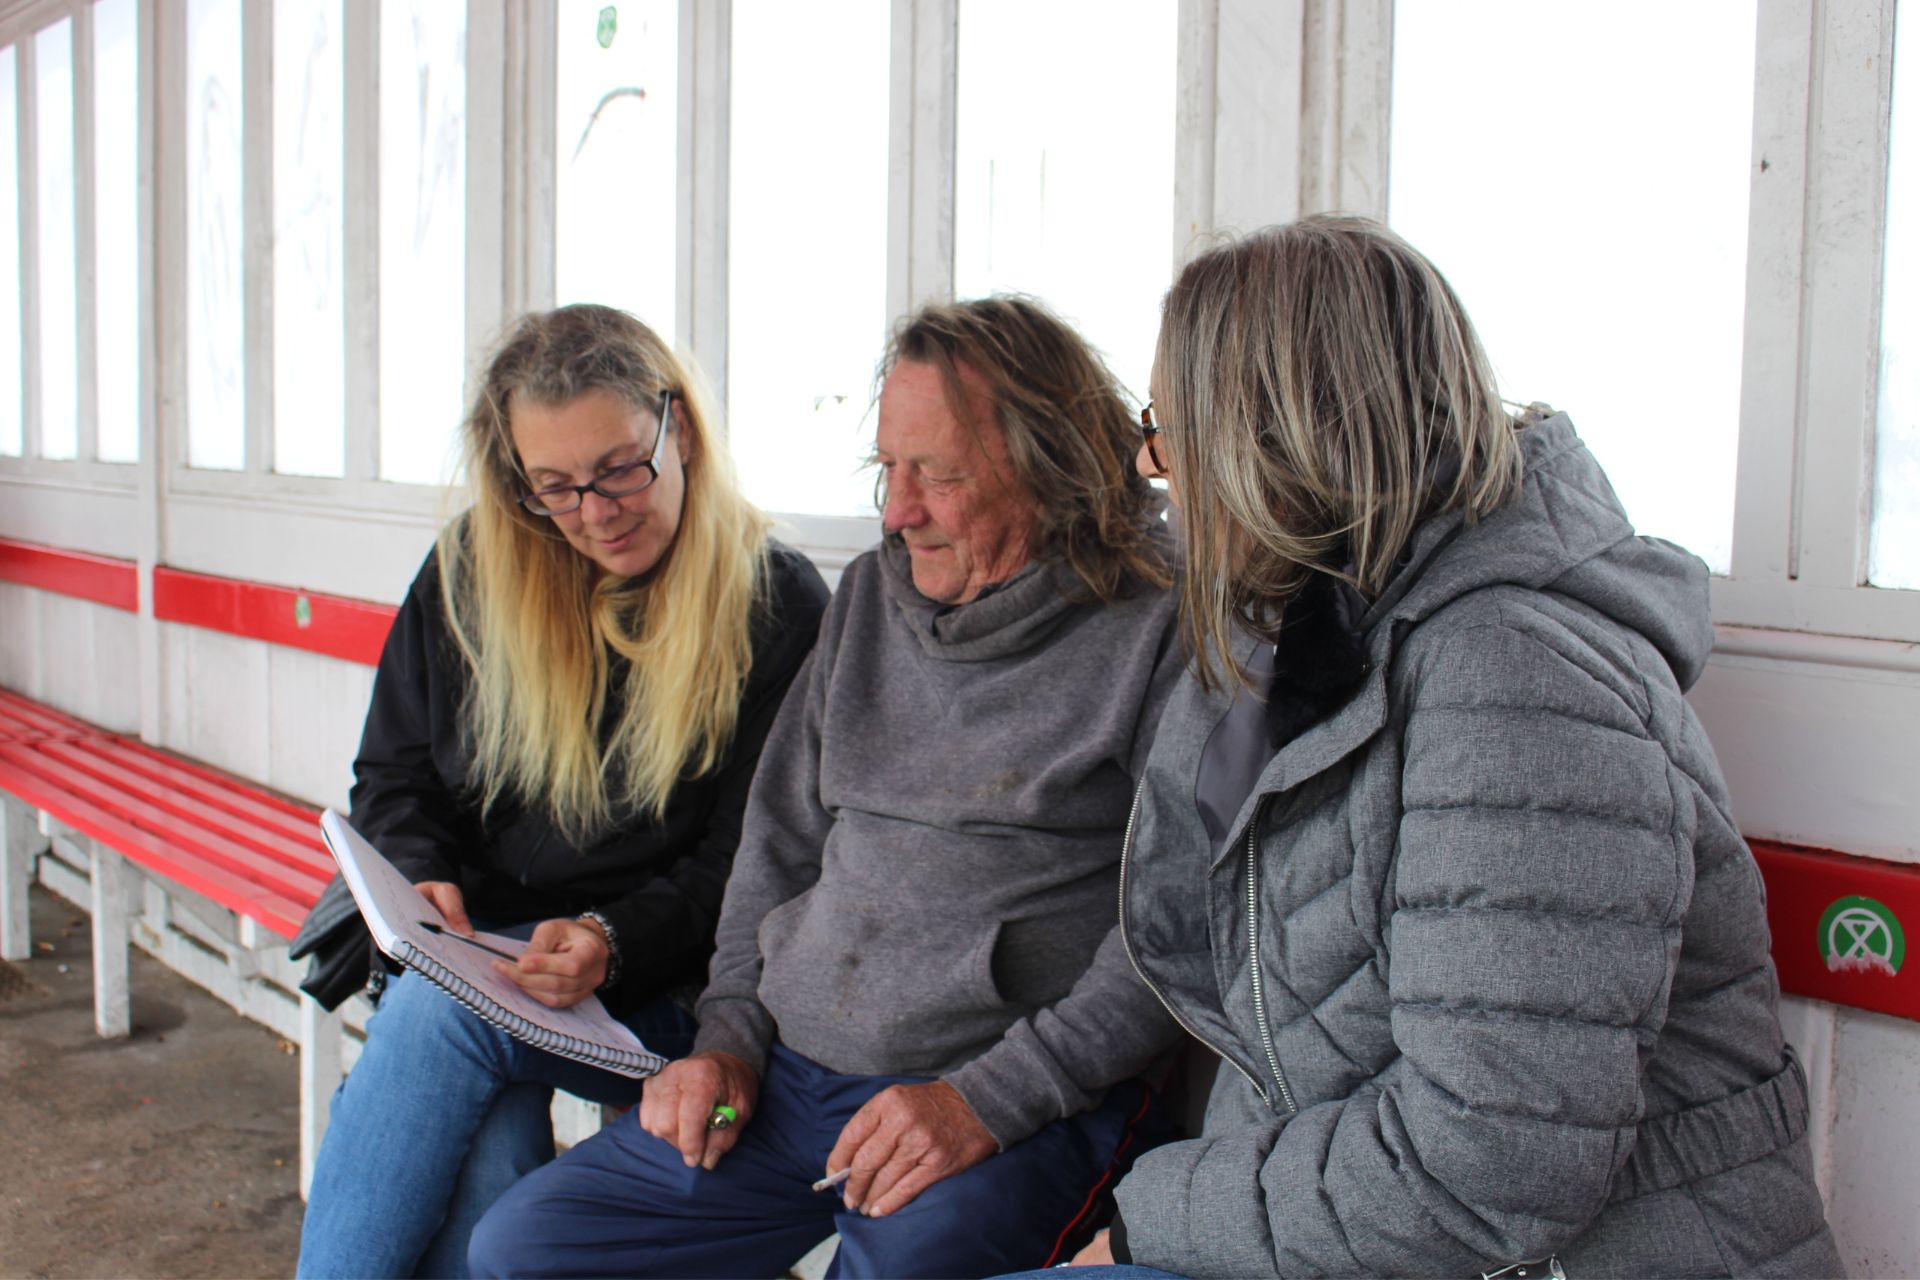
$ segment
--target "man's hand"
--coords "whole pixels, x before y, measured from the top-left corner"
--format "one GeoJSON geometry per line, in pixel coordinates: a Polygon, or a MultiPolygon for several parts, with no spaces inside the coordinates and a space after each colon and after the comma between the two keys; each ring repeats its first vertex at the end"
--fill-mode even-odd
{"type": "Polygon", "coordinates": [[[417,883],[414,887],[438,912],[452,931],[471,937],[474,930],[464,909],[463,896],[459,886],[451,882],[428,881],[417,883]]]}
{"type": "Polygon", "coordinates": [[[1109,1230],[1101,1229],[1085,1247],[1076,1254],[1068,1265],[1073,1266],[1114,1265],[1114,1259],[1111,1251],[1109,1230]]]}
{"type": "Polygon", "coordinates": [[[548,1007],[563,1008],[579,1003],[596,990],[606,976],[608,950],[605,933],[598,922],[554,919],[539,923],[516,964],[494,961],[492,967],[548,1007]]]}
{"type": "Polygon", "coordinates": [[[760,1080],[753,1067],[728,1052],[706,1051],[671,1063],[645,1082],[639,1118],[643,1130],[672,1144],[681,1154],[687,1166],[712,1170],[722,1156],[736,1143],[756,1104],[760,1080]],[[717,1105],[731,1106],[737,1116],[727,1128],[708,1129],[708,1120],[717,1105]]]}
{"type": "Polygon", "coordinates": [[[926,1084],[891,1086],[868,1101],[847,1123],[827,1160],[828,1173],[852,1167],[843,1195],[848,1208],[881,1218],[909,1204],[919,1193],[940,1180],[963,1171],[996,1153],[999,1146],[958,1092],[944,1080],[926,1084]]]}

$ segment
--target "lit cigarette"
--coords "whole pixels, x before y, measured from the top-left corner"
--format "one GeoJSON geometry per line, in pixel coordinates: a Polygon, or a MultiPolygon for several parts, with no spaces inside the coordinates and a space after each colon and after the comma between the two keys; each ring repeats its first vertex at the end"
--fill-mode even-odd
{"type": "Polygon", "coordinates": [[[815,1192],[826,1191],[839,1186],[847,1181],[852,1171],[850,1166],[827,1176],[811,1184],[811,1190],[815,1192]]]}

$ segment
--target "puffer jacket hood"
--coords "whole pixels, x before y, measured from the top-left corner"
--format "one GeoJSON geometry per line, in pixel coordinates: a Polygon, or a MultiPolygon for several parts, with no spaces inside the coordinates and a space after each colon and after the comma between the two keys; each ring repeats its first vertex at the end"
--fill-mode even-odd
{"type": "Polygon", "coordinates": [[[1417,532],[1408,563],[1364,616],[1360,628],[1378,636],[1376,658],[1386,656],[1393,628],[1380,629],[1380,623],[1419,622],[1470,591],[1503,584],[1548,591],[1573,599],[1649,639],[1666,659],[1682,691],[1692,686],[1703,670],[1714,639],[1708,609],[1706,566],[1699,558],[1670,542],[1636,535],[1608,479],[1563,412],[1535,417],[1520,437],[1526,478],[1519,496],[1483,521],[1468,525],[1457,512],[1431,520],[1417,532]]]}

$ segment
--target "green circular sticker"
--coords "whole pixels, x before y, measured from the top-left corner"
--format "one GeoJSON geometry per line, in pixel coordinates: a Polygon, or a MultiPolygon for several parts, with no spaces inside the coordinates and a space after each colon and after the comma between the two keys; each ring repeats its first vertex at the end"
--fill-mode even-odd
{"type": "Polygon", "coordinates": [[[294,607],[294,618],[296,627],[304,629],[310,626],[312,622],[312,608],[309,598],[303,594],[295,596],[294,607]]]}
{"type": "Polygon", "coordinates": [[[1892,911],[1879,901],[1861,896],[1847,896],[1835,900],[1822,915],[1818,928],[1817,944],[1829,970],[1836,972],[1876,972],[1891,976],[1896,975],[1904,962],[1905,942],[1901,924],[1892,911]]]}

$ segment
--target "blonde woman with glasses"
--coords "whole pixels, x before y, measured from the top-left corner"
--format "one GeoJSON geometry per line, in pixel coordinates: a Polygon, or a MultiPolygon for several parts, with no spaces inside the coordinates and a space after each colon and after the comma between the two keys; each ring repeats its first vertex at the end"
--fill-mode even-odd
{"type": "Polygon", "coordinates": [[[1806,1081],[1780,1031],[1760,876],[1735,824],[1711,746],[1682,695],[1701,673],[1712,641],[1705,565],[1675,545],[1638,536],[1567,416],[1539,406],[1510,414],[1459,300],[1430,262],[1380,225],[1324,216],[1258,233],[1199,256],[1167,293],[1139,467],[1171,482],[1188,545],[1177,589],[1193,666],[1160,723],[1122,865],[1122,935],[1138,970],[1187,1030],[1223,1058],[1201,1136],[1146,1153],[1118,1189],[1118,1221],[1078,1259],[1190,1276],[1447,1275],[1837,1276],[1842,1270],[1808,1166],[1806,1081]]]}
{"type": "MultiPolygon", "coordinates": [[[[491,359],[462,436],[472,507],[443,530],[396,618],[377,673],[352,789],[352,824],[407,874],[453,930],[484,926],[530,938],[530,951],[508,976],[543,1002],[563,1008],[596,993],[657,1052],[676,1057],[691,1043],[690,997],[702,981],[756,759],[788,685],[812,643],[828,592],[805,558],[767,537],[768,520],[745,499],[692,372],[642,323],[609,307],[575,306],[524,318],[491,359]]],[[[547,1109],[554,1086],[607,1103],[635,1103],[640,1083],[547,1054],[505,1036],[410,972],[386,981],[362,1056],[334,1100],[305,1219],[299,1273],[306,1276],[463,1275],[470,1227],[507,1186],[554,1154],[547,1109]]]]}

